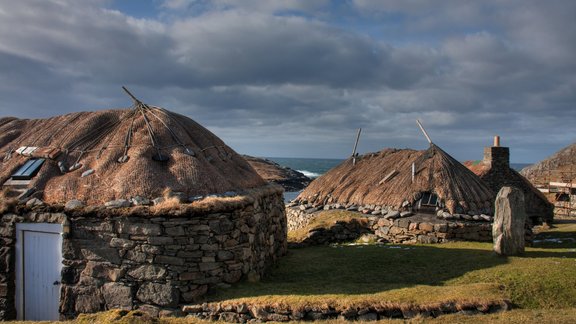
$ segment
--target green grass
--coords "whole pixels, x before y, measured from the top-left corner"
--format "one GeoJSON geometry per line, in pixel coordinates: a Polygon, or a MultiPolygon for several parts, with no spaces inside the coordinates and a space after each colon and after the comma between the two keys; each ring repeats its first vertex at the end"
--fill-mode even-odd
{"type": "Polygon", "coordinates": [[[385,245],[314,247],[291,250],[260,283],[240,283],[228,289],[220,290],[209,296],[209,301],[251,301],[255,303],[276,302],[295,304],[323,302],[333,302],[343,305],[377,300],[398,303],[426,304],[449,300],[486,300],[509,299],[516,308],[542,311],[557,309],[573,310],[576,306],[576,244],[570,240],[576,238],[576,223],[561,224],[538,235],[536,246],[527,248],[524,255],[515,257],[502,257],[493,253],[491,243],[464,242],[430,245],[385,245]],[[562,243],[551,239],[562,238],[562,243]]]}

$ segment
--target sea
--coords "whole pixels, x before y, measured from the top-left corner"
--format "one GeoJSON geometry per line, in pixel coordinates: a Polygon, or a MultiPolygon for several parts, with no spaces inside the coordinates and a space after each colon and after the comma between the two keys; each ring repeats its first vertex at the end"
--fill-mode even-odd
{"type": "MultiPolygon", "coordinates": [[[[344,161],[344,159],[331,159],[309,158],[295,158],[273,157],[269,157],[267,158],[283,166],[296,170],[313,179],[320,176],[344,161]]],[[[531,165],[531,163],[511,163],[511,167],[516,170],[519,171],[524,168],[531,165]]],[[[298,196],[299,192],[285,192],[284,197],[286,201],[290,201],[298,196]]]]}

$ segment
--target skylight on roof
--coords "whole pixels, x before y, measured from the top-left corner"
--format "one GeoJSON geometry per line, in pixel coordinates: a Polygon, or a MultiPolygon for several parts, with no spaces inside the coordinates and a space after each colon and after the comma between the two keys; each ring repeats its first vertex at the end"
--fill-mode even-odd
{"type": "Polygon", "coordinates": [[[42,158],[34,158],[29,160],[10,177],[14,180],[29,180],[33,178],[38,172],[41,167],[46,160],[42,158]]]}

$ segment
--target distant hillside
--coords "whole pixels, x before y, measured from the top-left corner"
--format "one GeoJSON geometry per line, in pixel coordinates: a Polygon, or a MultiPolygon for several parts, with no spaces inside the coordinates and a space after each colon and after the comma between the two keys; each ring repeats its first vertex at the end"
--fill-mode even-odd
{"type": "Polygon", "coordinates": [[[298,191],[303,189],[310,183],[311,179],[306,176],[302,173],[287,167],[284,167],[273,161],[263,158],[259,158],[246,155],[242,155],[247,161],[265,181],[276,183],[282,186],[287,191],[298,191]]]}

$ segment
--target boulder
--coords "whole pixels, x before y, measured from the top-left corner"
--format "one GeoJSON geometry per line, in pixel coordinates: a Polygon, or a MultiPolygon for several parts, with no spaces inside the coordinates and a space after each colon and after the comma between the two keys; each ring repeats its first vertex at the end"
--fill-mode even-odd
{"type": "Polygon", "coordinates": [[[400,213],[400,217],[408,217],[413,215],[414,214],[410,211],[405,211],[400,213]]]}
{"type": "Polygon", "coordinates": [[[26,202],[26,207],[31,208],[38,206],[41,206],[45,204],[39,199],[37,198],[32,198],[26,202]]]}
{"type": "Polygon", "coordinates": [[[493,246],[494,251],[498,254],[508,256],[520,254],[524,252],[525,242],[525,228],[526,216],[524,198],[523,192],[519,189],[512,187],[502,187],[496,198],[495,207],[495,213],[492,231],[494,245],[493,246]]]}
{"type": "Polygon", "coordinates": [[[130,207],[130,205],[131,205],[129,201],[124,199],[117,199],[119,200],[114,200],[106,202],[105,205],[108,208],[123,208],[130,207]]]}
{"type": "Polygon", "coordinates": [[[178,305],[179,299],[179,290],[173,287],[169,284],[151,283],[144,283],[140,288],[137,293],[137,298],[141,301],[145,303],[152,303],[157,305],[162,306],[174,307],[178,305]]]}
{"type": "Polygon", "coordinates": [[[69,211],[70,210],[78,209],[84,207],[85,205],[82,201],[74,199],[69,201],[65,204],[65,210],[69,211]]]}
{"type": "Polygon", "coordinates": [[[166,274],[166,270],[162,267],[155,265],[143,265],[127,273],[130,275],[130,276],[138,280],[160,280],[165,278],[166,274]]]}
{"type": "Polygon", "coordinates": [[[117,308],[126,309],[131,310],[133,305],[132,296],[132,292],[130,287],[120,283],[105,283],[102,288],[102,293],[108,309],[117,308]]]}
{"type": "Polygon", "coordinates": [[[151,203],[150,199],[149,199],[145,197],[137,196],[130,198],[130,202],[135,206],[150,205],[151,203]]]}
{"type": "Polygon", "coordinates": [[[400,217],[400,212],[398,211],[393,210],[389,210],[385,216],[384,217],[388,219],[395,219],[399,217],[400,217]]]}

